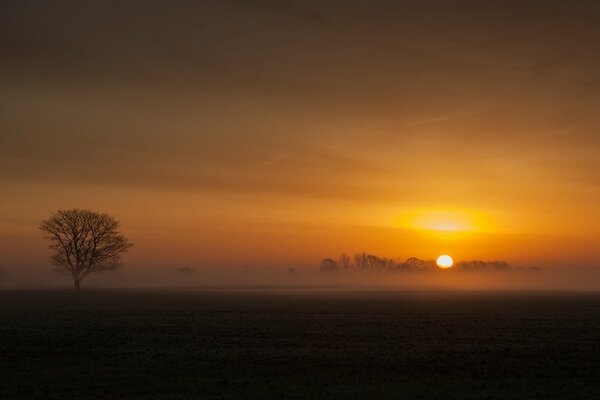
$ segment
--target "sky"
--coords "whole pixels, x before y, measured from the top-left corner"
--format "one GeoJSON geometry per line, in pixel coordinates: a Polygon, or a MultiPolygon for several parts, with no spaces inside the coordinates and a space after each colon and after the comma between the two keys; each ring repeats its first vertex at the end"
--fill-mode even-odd
{"type": "Polygon", "coordinates": [[[514,265],[566,268],[600,266],[600,34],[600,3],[593,1],[490,1],[221,0],[215,1],[18,1],[0,3],[0,268],[48,268],[46,246],[36,226],[57,209],[86,208],[113,214],[135,246],[125,258],[127,268],[247,268],[276,267],[315,268],[322,257],[365,251],[388,257],[432,259],[445,252],[457,259],[505,260],[514,265]]]}

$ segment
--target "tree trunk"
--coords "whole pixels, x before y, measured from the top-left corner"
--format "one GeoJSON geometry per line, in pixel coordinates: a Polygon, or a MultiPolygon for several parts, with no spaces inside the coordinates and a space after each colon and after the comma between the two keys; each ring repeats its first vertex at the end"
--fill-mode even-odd
{"type": "Polygon", "coordinates": [[[80,290],[80,282],[82,280],[77,277],[74,277],[74,287],[76,290],[80,290]]]}

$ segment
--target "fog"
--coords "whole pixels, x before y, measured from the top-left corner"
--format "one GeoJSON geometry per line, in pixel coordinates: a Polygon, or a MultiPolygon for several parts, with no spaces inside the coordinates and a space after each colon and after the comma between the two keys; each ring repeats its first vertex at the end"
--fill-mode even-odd
{"type": "MultiPolygon", "coordinates": [[[[315,290],[346,290],[439,291],[600,291],[600,272],[595,266],[564,268],[542,268],[538,271],[514,269],[507,271],[418,271],[366,273],[344,273],[326,274],[318,272],[317,268],[296,268],[282,267],[197,268],[183,267],[123,268],[115,272],[89,275],[82,284],[83,290],[132,288],[141,289],[229,290],[280,290],[284,291],[315,290]]],[[[73,284],[70,276],[54,272],[48,267],[22,267],[18,269],[5,268],[0,270],[0,288],[4,290],[27,289],[56,289],[71,288],[73,284]]]]}

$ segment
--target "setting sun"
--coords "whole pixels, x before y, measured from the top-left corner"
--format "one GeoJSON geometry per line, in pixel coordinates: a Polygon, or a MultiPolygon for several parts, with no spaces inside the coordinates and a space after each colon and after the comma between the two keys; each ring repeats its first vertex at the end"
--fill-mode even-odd
{"type": "Polygon", "coordinates": [[[446,255],[442,255],[437,258],[436,262],[439,268],[445,269],[448,268],[452,267],[453,263],[454,263],[452,258],[450,256],[446,255]]]}

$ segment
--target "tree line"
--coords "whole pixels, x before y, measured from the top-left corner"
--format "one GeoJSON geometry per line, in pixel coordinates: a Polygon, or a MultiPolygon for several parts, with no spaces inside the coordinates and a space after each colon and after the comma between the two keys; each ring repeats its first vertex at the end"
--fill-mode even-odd
{"type": "MultiPolygon", "coordinates": [[[[348,272],[374,272],[397,271],[434,271],[439,269],[435,260],[425,260],[414,257],[410,257],[405,260],[380,257],[364,252],[360,252],[351,257],[345,253],[336,258],[324,258],[319,265],[319,271],[325,273],[348,272]]],[[[506,271],[514,269],[511,265],[503,261],[494,261],[472,260],[470,261],[462,261],[455,264],[452,269],[466,271],[479,271],[483,270],[494,271],[506,271]]]]}

